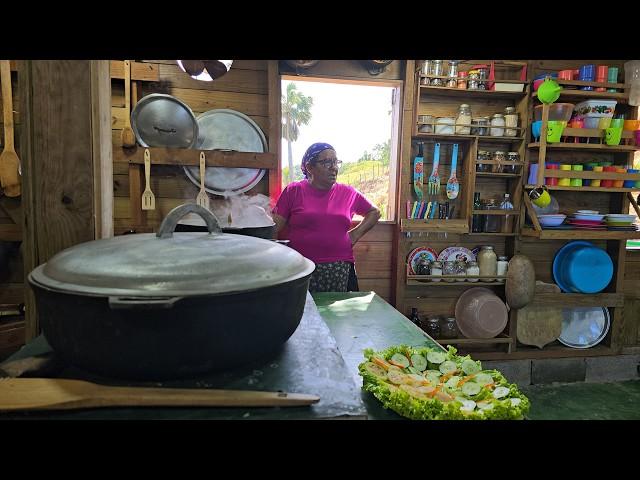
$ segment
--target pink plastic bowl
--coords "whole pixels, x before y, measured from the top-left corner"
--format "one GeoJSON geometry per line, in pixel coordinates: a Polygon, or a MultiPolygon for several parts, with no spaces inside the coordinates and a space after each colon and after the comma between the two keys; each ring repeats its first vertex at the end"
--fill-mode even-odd
{"type": "Polygon", "coordinates": [[[493,338],[502,332],[506,326],[508,319],[508,315],[505,303],[489,289],[482,287],[476,287],[468,290],[461,295],[458,299],[455,309],[456,322],[461,333],[468,338],[493,338]]]}

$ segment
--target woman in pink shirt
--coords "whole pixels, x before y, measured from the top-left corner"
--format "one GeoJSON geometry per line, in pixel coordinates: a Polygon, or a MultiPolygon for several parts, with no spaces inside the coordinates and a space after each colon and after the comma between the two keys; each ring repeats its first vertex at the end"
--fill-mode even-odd
{"type": "Polygon", "coordinates": [[[317,264],[311,279],[309,291],[358,291],[357,280],[354,264],[353,246],[364,234],[374,226],[380,217],[380,211],[352,186],[336,183],[338,170],[342,162],[337,159],[335,150],[331,145],[324,143],[315,143],[309,147],[303,157],[301,168],[306,178],[298,182],[293,182],[286,187],[279,198],[273,212],[273,216],[277,231],[286,227],[291,247],[317,264]],[[354,228],[350,230],[353,214],[364,216],[363,220],[354,228]]]}

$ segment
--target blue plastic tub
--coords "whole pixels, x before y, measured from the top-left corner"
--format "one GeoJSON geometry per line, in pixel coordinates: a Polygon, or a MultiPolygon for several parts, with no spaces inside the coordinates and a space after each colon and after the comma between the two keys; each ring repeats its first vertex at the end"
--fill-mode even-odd
{"type": "Polygon", "coordinates": [[[608,286],[613,276],[613,262],[607,252],[587,241],[574,241],[566,244],[557,252],[553,262],[553,274],[555,282],[564,292],[592,294],[600,292],[608,286]]]}

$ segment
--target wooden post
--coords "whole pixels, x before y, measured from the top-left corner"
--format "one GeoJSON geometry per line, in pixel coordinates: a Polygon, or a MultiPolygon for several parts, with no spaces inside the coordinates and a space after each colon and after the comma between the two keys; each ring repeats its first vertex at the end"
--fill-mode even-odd
{"type": "Polygon", "coordinates": [[[281,157],[280,153],[281,149],[281,119],[282,115],[281,108],[281,79],[279,73],[278,64],[278,60],[269,60],[267,65],[268,87],[269,136],[268,140],[269,148],[269,152],[276,154],[277,162],[277,166],[275,170],[271,169],[268,171],[269,179],[269,195],[273,202],[277,201],[282,189],[282,178],[281,157]]]}
{"type": "MultiPolygon", "coordinates": [[[[111,213],[96,212],[112,196],[112,188],[107,187],[106,175],[109,168],[109,148],[102,145],[106,131],[111,129],[109,68],[98,62],[79,60],[60,60],[56,61],[24,61],[19,78],[21,115],[23,119],[20,139],[23,176],[24,239],[23,244],[25,278],[37,266],[47,261],[58,252],[73,245],[95,239],[97,234],[108,235],[111,213]],[[94,182],[94,173],[100,171],[99,188],[94,182]]],[[[33,292],[28,287],[25,291],[26,315],[26,341],[40,334],[33,292]]]]}

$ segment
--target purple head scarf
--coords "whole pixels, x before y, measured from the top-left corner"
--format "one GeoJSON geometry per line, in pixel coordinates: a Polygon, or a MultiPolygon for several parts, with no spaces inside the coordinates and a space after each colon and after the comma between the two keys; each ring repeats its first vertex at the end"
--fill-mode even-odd
{"type": "Polygon", "coordinates": [[[302,160],[301,169],[306,179],[308,176],[307,167],[308,163],[315,159],[319,153],[325,150],[330,149],[335,150],[334,147],[329,144],[325,143],[314,143],[307,149],[304,155],[302,160]]]}

